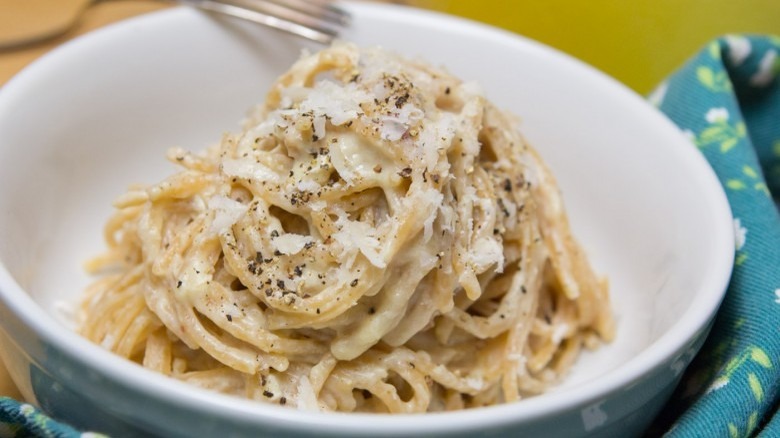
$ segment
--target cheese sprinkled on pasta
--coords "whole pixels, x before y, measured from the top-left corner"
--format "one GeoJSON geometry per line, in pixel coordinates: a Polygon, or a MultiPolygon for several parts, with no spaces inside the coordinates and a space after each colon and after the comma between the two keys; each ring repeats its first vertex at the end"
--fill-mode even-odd
{"type": "Polygon", "coordinates": [[[130,191],[116,202],[117,211],[104,231],[110,251],[90,265],[93,270],[114,268],[88,289],[80,318],[80,331],[89,339],[118,354],[171,377],[228,394],[311,410],[403,413],[452,410],[510,402],[540,392],[563,377],[583,346],[593,347],[614,335],[606,284],[596,276],[570,231],[555,180],[538,156],[517,131],[514,119],[488,102],[476,84],[465,83],[442,70],[377,49],[360,49],[350,44],[339,44],[301,59],[273,85],[265,103],[252,113],[240,135],[226,135],[219,144],[198,155],[174,148],[168,157],[183,170],[154,186],[130,191]]]}

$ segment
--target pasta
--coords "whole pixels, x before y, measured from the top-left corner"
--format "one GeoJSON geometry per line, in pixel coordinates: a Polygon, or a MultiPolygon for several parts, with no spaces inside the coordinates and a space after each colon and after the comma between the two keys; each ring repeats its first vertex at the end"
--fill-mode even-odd
{"type": "Polygon", "coordinates": [[[563,378],[583,346],[592,348],[614,336],[606,282],[597,277],[571,234],[556,184],[548,169],[515,128],[515,120],[485,100],[478,87],[424,63],[407,60],[377,48],[363,49],[344,42],[301,59],[272,86],[265,103],[252,112],[240,134],[226,134],[219,144],[199,154],[173,148],[167,158],[184,169],[153,186],[133,188],[115,202],[117,210],[104,229],[109,252],[90,262],[89,270],[106,272],[86,291],[80,316],[80,333],[103,347],[165,375],[227,394],[312,410],[403,413],[453,410],[511,402],[539,392],[563,378]]]}

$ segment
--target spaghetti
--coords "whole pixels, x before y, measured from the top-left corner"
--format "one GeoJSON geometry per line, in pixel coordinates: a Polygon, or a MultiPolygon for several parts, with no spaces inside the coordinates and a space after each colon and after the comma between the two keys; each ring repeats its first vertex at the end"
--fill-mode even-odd
{"type": "Polygon", "coordinates": [[[272,86],[266,101],[248,119],[242,132],[197,155],[175,148],[167,156],[184,170],[151,187],[133,189],[116,201],[117,211],[104,230],[109,252],[90,263],[93,270],[113,268],[88,289],[80,317],[80,332],[98,344],[144,366],[195,385],[243,397],[315,410],[405,413],[461,409],[514,401],[540,392],[563,377],[583,346],[594,347],[614,334],[605,281],[598,279],[570,232],[555,181],[541,160],[515,129],[513,119],[486,101],[477,87],[423,63],[406,60],[383,51],[340,44],[300,60],[272,86]]]}

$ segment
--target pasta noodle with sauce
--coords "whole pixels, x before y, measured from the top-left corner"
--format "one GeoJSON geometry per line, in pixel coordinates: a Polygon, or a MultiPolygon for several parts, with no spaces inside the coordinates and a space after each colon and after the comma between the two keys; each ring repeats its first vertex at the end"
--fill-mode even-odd
{"type": "Polygon", "coordinates": [[[168,157],[184,170],[151,187],[133,189],[116,201],[117,212],[105,227],[109,252],[91,262],[90,270],[113,268],[88,289],[80,317],[80,331],[89,339],[148,368],[198,386],[246,398],[316,410],[401,413],[452,410],[509,402],[540,392],[563,377],[583,346],[594,347],[614,334],[606,284],[596,276],[571,234],[555,181],[539,157],[516,130],[514,119],[487,102],[475,84],[465,83],[442,70],[377,49],[361,49],[349,44],[338,44],[300,60],[273,85],[266,102],[251,115],[239,135],[226,135],[219,144],[198,155],[174,148],[168,157]]]}

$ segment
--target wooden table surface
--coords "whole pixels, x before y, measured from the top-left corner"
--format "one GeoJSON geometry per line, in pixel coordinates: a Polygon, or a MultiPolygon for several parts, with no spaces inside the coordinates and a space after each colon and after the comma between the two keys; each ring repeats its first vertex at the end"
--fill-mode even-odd
{"type": "MultiPolygon", "coordinates": [[[[100,2],[86,11],[78,25],[69,32],[46,42],[17,49],[9,50],[0,50],[0,87],[27,65],[54,48],[75,37],[111,23],[130,17],[169,7],[167,4],[146,0],[127,0],[112,2],[100,2]]],[[[19,399],[21,396],[9,377],[4,365],[0,361],[0,396],[9,396],[19,399]]],[[[63,0],[0,0],[0,13],[4,14],[10,10],[5,8],[19,7],[26,2],[33,2],[38,7],[44,7],[58,3],[63,0]]]]}

